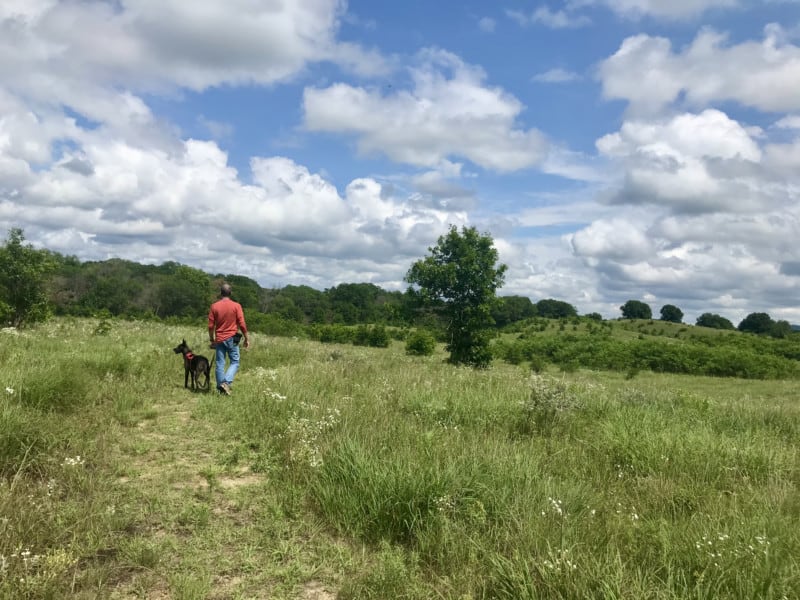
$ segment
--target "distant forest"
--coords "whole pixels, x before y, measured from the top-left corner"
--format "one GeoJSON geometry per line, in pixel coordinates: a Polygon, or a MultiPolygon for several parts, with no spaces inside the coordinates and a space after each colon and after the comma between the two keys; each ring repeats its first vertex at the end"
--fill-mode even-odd
{"type": "MultiPolygon", "coordinates": [[[[290,285],[280,288],[262,288],[254,279],[234,274],[212,274],[172,261],[159,265],[145,265],[122,259],[82,262],[74,257],[46,251],[56,265],[47,280],[47,294],[52,311],[59,315],[155,319],[178,323],[196,323],[205,318],[210,304],[217,297],[220,283],[226,281],[233,286],[234,298],[244,306],[249,327],[255,331],[283,335],[303,335],[315,326],[368,324],[406,328],[420,326],[441,332],[443,325],[436,306],[421,306],[414,295],[407,292],[385,290],[371,283],[345,283],[323,290],[303,285],[290,285]]],[[[554,319],[579,317],[576,307],[565,301],[548,298],[534,302],[528,297],[512,295],[499,297],[492,314],[497,329],[536,317],[554,319]]],[[[774,321],[765,313],[751,313],[737,327],[719,314],[705,313],[697,319],[697,326],[741,331],[780,337],[790,336],[795,328],[785,321],[774,321]]],[[[621,307],[622,317],[652,319],[650,306],[635,300],[630,300],[621,307]]],[[[665,305],[661,310],[661,321],[682,322],[683,314],[677,306],[665,305]]],[[[604,320],[598,312],[581,317],[595,322],[604,320]]]]}
{"type": "MultiPolygon", "coordinates": [[[[218,297],[219,284],[225,280],[233,286],[233,298],[243,305],[250,328],[272,331],[282,323],[303,325],[324,324],[377,324],[402,327],[422,325],[435,328],[439,325],[436,308],[420,308],[412,295],[398,291],[388,291],[370,283],[344,283],[321,291],[305,285],[289,285],[277,289],[263,288],[251,278],[234,274],[210,274],[174,261],[158,265],[144,265],[122,259],[82,262],[73,257],[56,256],[58,265],[48,281],[48,296],[56,315],[150,318],[176,322],[191,321],[205,317],[211,302],[218,297]]],[[[566,302],[546,298],[535,303],[525,296],[502,296],[493,312],[496,326],[500,327],[535,316],[554,318],[578,316],[575,307],[566,302]]]]}

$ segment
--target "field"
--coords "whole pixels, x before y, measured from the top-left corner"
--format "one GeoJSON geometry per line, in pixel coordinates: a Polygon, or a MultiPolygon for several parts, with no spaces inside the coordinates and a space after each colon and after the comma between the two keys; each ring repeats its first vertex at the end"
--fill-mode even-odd
{"type": "Polygon", "coordinates": [[[446,365],[442,351],[431,357],[407,357],[400,341],[381,349],[254,335],[230,398],[184,390],[182,362],[171,350],[184,336],[195,351],[207,354],[203,329],[141,322],[56,319],[30,330],[0,330],[0,598],[303,599],[551,599],[794,599],[800,597],[800,407],[797,380],[716,378],[662,373],[568,369],[496,361],[490,370],[476,371],[446,365]]]}

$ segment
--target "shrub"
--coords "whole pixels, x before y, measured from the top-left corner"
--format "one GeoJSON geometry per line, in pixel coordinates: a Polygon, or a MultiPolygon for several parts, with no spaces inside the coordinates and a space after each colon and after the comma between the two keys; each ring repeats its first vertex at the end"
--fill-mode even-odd
{"type": "Polygon", "coordinates": [[[369,331],[367,341],[369,346],[374,347],[385,348],[389,346],[390,340],[389,334],[383,325],[374,325],[369,331]]]}
{"type": "Polygon", "coordinates": [[[580,401],[566,381],[538,375],[532,375],[531,380],[531,392],[529,398],[522,402],[522,412],[517,424],[517,429],[520,433],[528,435],[535,433],[549,435],[562,413],[580,408],[580,401]]]}
{"type": "Polygon", "coordinates": [[[416,330],[408,335],[406,339],[406,354],[417,356],[428,356],[433,354],[436,346],[436,341],[432,334],[426,330],[416,330]]]}

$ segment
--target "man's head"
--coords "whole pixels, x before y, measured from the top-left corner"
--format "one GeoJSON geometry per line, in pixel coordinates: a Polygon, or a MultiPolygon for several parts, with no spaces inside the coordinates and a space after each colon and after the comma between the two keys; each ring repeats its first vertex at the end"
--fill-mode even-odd
{"type": "Polygon", "coordinates": [[[225,283],[221,285],[220,291],[220,295],[223,297],[230,297],[232,292],[232,289],[230,285],[231,284],[225,283]]]}

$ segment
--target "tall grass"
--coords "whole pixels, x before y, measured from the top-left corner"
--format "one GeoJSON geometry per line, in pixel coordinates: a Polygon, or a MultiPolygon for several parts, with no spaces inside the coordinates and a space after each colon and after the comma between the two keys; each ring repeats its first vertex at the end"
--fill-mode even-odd
{"type": "Polygon", "coordinates": [[[401,342],[379,349],[256,336],[229,398],[184,391],[182,372],[170,349],[183,336],[202,344],[202,332],[116,321],[100,329],[94,321],[51,322],[30,334],[3,333],[5,362],[0,380],[0,539],[1,597],[104,597],[136,580],[144,592],[166,588],[174,598],[237,597],[219,588],[238,580],[242,597],[302,597],[302,583],[319,578],[342,598],[794,598],[800,589],[798,406],[792,382],[712,379],[641,372],[633,381],[620,374],[585,371],[535,373],[503,363],[483,372],[448,366],[441,348],[434,356],[407,356],[401,342]],[[201,482],[194,494],[163,495],[183,484],[166,477],[123,489],[119,481],[137,475],[122,456],[153,455],[158,447],[165,466],[196,460],[198,446],[211,458],[195,470],[201,482]],[[193,407],[188,429],[164,429],[167,439],[145,437],[149,422],[188,402],[193,407]],[[247,471],[262,481],[238,501],[224,500],[222,474],[247,471]],[[235,519],[219,519],[220,511],[234,511],[235,519]]]}

